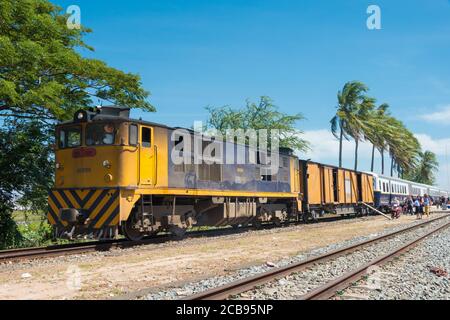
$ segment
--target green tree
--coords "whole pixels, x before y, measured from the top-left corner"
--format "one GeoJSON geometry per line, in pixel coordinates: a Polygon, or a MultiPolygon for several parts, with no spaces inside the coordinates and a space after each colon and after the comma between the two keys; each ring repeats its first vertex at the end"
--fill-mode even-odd
{"type": "Polygon", "coordinates": [[[392,117],[388,117],[385,122],[386,127],[390,129],[391,133],[385,138],[389,149],[389,153],[391,157],[391,175],[392,177],[396,166],[398,166],[402,170],[413,170],[416,166],[417,162],[416,160],[420,153],[421,148],[420,144],[411,131],[406,128],[402,122],[392,117]]]}
{"type": "Polygon", "coordinates": [[[68,119],[76,109],[83,108],[100,100],[124,106],[141,108],[150,111],[155,110],[146,100],[148,93],[143,89],[138,75],[123,72],[108,66],[103,61],[81,57],[78,49],[94,50],[81,40],[90,30],[86,28],[70,29],[66,26],[67,15],[60,14],[60,8],[45,0],[0,0],[0,116],[5,117],[13,116],[19,118],[38,119],[43,121],[68,119]]]}
{"type": "Polygon", "coordinates": [[[263,129],[269,130],[274,129],[279,130],[279,141],[280,147],[288,148],[300,151],[307,151],[309,148],[309,143],[305,140],[301,138],[303,132],[295,127],[296,122],[304,120],[303,114],[290,115],[280,112],[278,108],[269,97],[262,96],[257,104],[247,100],[245,107],[240,109],[233,109],[228,106],[220,107],[207,107],[209,114],[207,122],[207,127],[217,129],[225,138],[227,134],[227,129],[241,129],[245,130],[252,129],[256,130],[263,129]]]}
{"type": "Polygon", "coordinates": [[[47,140],[48,134],[38,121],[30,121],[18,120],[14,125],[8,124],[9,126],[0,130],[0,149],[2,152],[0,159],[0,197],[1,201],[0,210],[0,248],[20,245],[23,239],[18,232],[17,227],[11,217],[14,208],[18,205],[29,209],[36,213],[45,211],[47,206],[47,192],[51,185],[53,180],[53,163],[51,155],[52,151],[51,146],[52,140],[47,140]]]}
{"type": "Polygon", "coordinates": [[[375,107],[375,99],[370,97],[365,96],[361,103],[358,107],[357,114],[357,118],[358,122],[355,123],[355,127],[351,130],[350,134],[355,142],[355,157],[354,170],[358,170],[358,154],[359,142],[363,140],[367,140],[367,134],[370,130],[370,122],[372,118],[373,111],[375,107]]]}
{"type": "Polygon", "coordinates": [[[386,120],[389,115],[389,105],[385,103],[381,105],[372,111],[368,120],[365,132],[365,136],[368,141],[372,144],[371,165],[371,169],[372,173],[374,170],[375,150],[377,149],[382,157],[382,170],[384,174],[384,156],[383,151],[386,147],[386,141],[391,133],[386,126],[386,120]]]}
{"type": "Polygon", "coordinates": [[[86,28],[69,29],[66,24],[68,16],[61,13],[61,9],[47,0],[0,0],[0,204],[0,247],[15,245],[19,238],[11,215],[14,205],[19,203],[35,210],[44,209],[47,193],[52,181],[53,165],[50,145],[53,140],[53,126],[57,121],[70,119],[76,110],[102,102],[151,111],[156,110],[147,100],[150,93],[143,89],[139,75],[124,72],[111,67],[102,61],[83,57],[80,52],[94,50],[83,41],[83,37],[92,31],[86,28]]]}
{"type": "Polygon", "coordinates": [[[437,160],[436,154],[430,151],[420,152],[418,159],[418,162],[415,168],[410,169],[409,171],[405,171],[405,178],[416,182],[431,185],[435,184],[435,174],[439,167],[439,164],[437,160]]]}
{"type": "Polygon", "coordinates": [[[357,168],[357,161],[358,145],[363,136],[363,129],[365,126],[364,122],[368,112],[368,107],[375,102],[364,94],[368,91],[367,86],[361,82],[355,81],[346,83],[341,91],[339,91],[337,96],[338,100],[337,112],[330,122],[333,135],[339,140],[339,167],[342,167],[342,151],[343,139],[349,140],[351,136],[355,141],[355,168],[357,168]]]}

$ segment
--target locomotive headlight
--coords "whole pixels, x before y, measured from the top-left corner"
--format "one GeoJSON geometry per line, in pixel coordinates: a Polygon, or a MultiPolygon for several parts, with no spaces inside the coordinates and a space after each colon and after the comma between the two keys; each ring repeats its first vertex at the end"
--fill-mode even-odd
{"type": "Polygon", "coordinates": [[[110,174],[106,174],[104,177],[105,182],[111,182],[113,180],[113,176],[110,174]]]}
{"type": "Polygon", "coordinates": [[[56,165],[56,169],[61,170],[63,169],[63,165],[60,163],[56,163],[55,167],[56,165]]]}
{"type": "Polygon", "coordinates": [[[83,120],[84,116],[85,115],[81,112],[79,112],[77,116],[78,120],[83,120]]]}
{"type": "Polygon", "coordinates": [[[111,164],[109,160],[104,160],[103,163],[103,167],[108,168],[108,169],[111,168],[111,164]]]}

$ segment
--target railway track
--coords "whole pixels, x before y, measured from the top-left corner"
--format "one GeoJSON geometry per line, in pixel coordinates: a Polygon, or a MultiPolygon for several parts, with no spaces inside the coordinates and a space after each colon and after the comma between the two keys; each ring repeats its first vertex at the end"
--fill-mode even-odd
{"type": "Polygon", "coordinates": [[[368,274],[368,271],[371,267],[385,263],[407,251],[421,241],[430,236],[446,228],[450,227],[450,222],[449,222],[437,227],[423,235],[407,243],[388,253],[369,262],[364,265],[341,276],[334,280],[319,287],[304,295],[300,300],[327,300],[335,296],[340,291],[349,287],[362,278],[363,276],[368,274]]]}
{"type": "MultiPolygon", "coordinates": [[[[235,296],[294,273],[304,270],[317,264],[326,262],[342,256],[359,250],[363,247],[394,237],[398,235],[424,227],[434,222],[450,217],[450,215],[448,214],[442,216],[380,236],[317,256],[313,257],[301,262],[292,264],[249,277],[184,298],[184,300],[223,300],[235,296]]],[[[302,300],[328,299],[334,296],[339,291],[346,288],[363,276],[371,266],[385,262],[406,251],[425,238],[450,226],[450,220],[423,235],[398,247],[394,250],[375,259],[331,281],[312,290],[301,297],[302,300]]]]}
{"type": "MultiPolygon", "coordinates": [[[[0,263],[7,261],[14,261],[59,256],[81,253],[99,251],[107,251],[114,248],[124,249],[142,245],[163,243],[169,241],[173,241],[182,240],[169,234],[162,234],[139,241],[129,241],[125,239],[108,240],[100,241],[94,241],[56,245],[47,246],[45,247],[23,248],[0,251],[0,263]]],[[[255,228],[251,226],[236,228],[225,228],[195,231],[188,231],[185,238],[205,237],[209,237],[225,235],[239,234],[255,228]]],[[[340,220],[350,219],[349,217],[341,216],[332,216],[318,219],[318,223],[330,222],[340,220]]],[[[263,224],[260,229],[268,229],[276,226],[269,224],[263,224]]],[[[290,222],[283,225],[299,224],[304,222],[290,222]]]]}
{"type": "MultiPolygon", "coordinates": [[[[94,241],[57,245],[42,247],[16,249],[0,251],[0,262],[11,261],[59,256],[81,253],[99,251],[107,251],[114,248],[119,248],[121,249],[150,244],[154,244],[163,243],[169,241],[181,240],[169,234],[162,234],[152,237],[150,237],[140,241],[130,241],[126,239],[122,239],[98,241],[94,241]]],[[[249,228],[242,228],[238,230],[234,230],[230,228],[218,229],[199,231],[191,231],[187,233],[186,238],[191,238],[203,236],[216,236],[242,232],[243,232],[249,228]]]]}

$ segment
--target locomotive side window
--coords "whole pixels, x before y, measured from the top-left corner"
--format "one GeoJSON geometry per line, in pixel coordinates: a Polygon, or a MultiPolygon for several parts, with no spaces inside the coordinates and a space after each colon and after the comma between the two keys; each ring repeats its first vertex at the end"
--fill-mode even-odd
{"type": "Polygon", "coordinates": [[[151,129],[149,128],[143,127],[142,130],[142,147],[151,147],[151,129]]]}
{"type": "Polygon", "coordinates": [[[113,124],[109,123],[103,124],[91,124],[87,125],[86,130],[86,146],[101,145],[110,145],[114,144],[115,138],[115,128],[113,124]]]}
{"type": "Polygon", "coordinates": [[[129,126],[129,145],[136,146],[138,143],[138,126],[133,124],[129,126]]]}
{"type": "Polygon", "coordinates": [[[61,149],[77,147],[81,146],[81,128],[79,127],[71,127],[69,128],[64,128],[60,129],[58,141],[59,141],[59,148],[61,149]]]}

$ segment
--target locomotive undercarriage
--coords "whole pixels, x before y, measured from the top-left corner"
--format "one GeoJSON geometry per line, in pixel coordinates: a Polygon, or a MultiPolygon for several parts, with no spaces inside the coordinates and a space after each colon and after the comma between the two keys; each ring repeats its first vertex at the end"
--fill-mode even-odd
{"type": "Polygon", "coordinates": [[[236,227],[240,225],[252,225],[258,228],[262,223],[269,222],[278,225],[288,220],[298,219],[298,213],[293,199],[244,198],[232,197],[190,197],[143,195],[136,203],[127,221],[122,224],[122,233],[131,240],[138,240],[146,236],[163,231],[168,231],[179,237],[183,236],[186,230],[191,227],[208,226],[219,227],[229,225],[236,227]]]}
{"type": "Polygon", "coordinates": [[[353,215],[356,216],[364,216],[369,214],[370,210],[365,206],[361,204],[336,204],[332,205],[331,204],[327,205],[314,205],[310,206],[306,212],[302,217],[305,222],[311,221],[315,221],[326,214],[342,215],[349,216],[353,215]]]}

